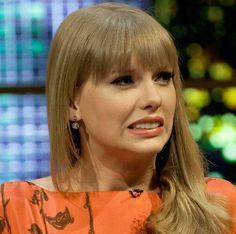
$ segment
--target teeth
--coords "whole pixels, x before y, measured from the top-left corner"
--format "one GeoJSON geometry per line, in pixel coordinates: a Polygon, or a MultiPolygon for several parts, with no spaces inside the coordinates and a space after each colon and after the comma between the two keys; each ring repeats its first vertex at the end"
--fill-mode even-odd
{"type": "Polygon", "coordinates": [[[141,123],[135,124],[131,127],[133,128],[138,129],[151,129],[156,128],[160,126],[160,122],[154,122],[150,123],[141,123]]]}

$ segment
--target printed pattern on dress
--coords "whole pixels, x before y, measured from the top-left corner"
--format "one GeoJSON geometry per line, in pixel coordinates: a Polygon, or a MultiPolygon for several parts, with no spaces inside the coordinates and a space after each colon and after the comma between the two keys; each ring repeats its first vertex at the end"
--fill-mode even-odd
{"type": "MultiPolygon", "coordinates": [[[[29,228],[27,229],[27,233],[38,234],[49,234],[48,228],[48,224],[50,225],[57,230],[63,230],[65,229],[67,225],[74,223],[74,219],[70,213],[70,212],[67,206],[66,205],[64,211],[60,211],[55,214],[56,215],[52,217],[48,215],[47,214],[44,208],[44,204],[49,201],[48,195],[47,194],[44,189],[40,188],[42,189],[35,189],[33,190],[33,194],[29,202],[33,205],[37,206],[39,208],[39,212],[43,222],[43,227],[40,227],[40,225],[36,223],[29,224],[29,228]]],[[[11,200],[10,198],[6,199],[4,191],[4,184],[2,184],[1,187],[1,199],[3,212],[3,216],[4,217],[0,216],[0,234],[3,234],[4,230],[6,230],[7,228],[8,233],[11,234],[12,232],[7,215],[7,205],[10,204],[11,200]]],[[[29,182],[28,183],[30,185],[34,185],[29,182]]]]}

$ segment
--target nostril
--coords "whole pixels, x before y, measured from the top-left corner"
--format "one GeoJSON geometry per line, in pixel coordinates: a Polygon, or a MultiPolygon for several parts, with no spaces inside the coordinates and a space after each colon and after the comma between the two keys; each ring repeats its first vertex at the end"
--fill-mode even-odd
{"type": "Polygon", "coordinates": [[[146,106],[145,105],[145,109],[146,109],[149,110],[147,109],[154,110],[155,110],[160,106],[156,104],[150,104],[146,106]]]}
{"type": "Polygon", "coordinates": [[[139,103],[141,108],[147,110],[154,110],[158,109],[159,106],[161,106],[162,100],[162,96],[160,92],[159,92],[155,86],[155,90],[154,91],[153,87],[147,86],[149,87],[145,86],[144,87],[141,94],[140,95],[139,103]]]}

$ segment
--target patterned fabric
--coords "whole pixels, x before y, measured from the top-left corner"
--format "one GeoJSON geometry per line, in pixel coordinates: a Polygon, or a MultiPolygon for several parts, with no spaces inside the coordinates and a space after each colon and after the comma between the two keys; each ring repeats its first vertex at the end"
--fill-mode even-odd
{"type": "MultiPolygon", "coordinates": [[[[21,181],[17,182],[9,182],[1,185],[0,192],[0,234],[25,234],[29,233],[36,234],[57,234],[55,233],[70,234],[76,233],[83,234],[105,234],[109,233],[116,234],[140,234],[145,233],[145,221],[152,210],[160,209],[161,201],[158,195],[153,192],[143,192],[137,196],[127,191],[88,192],[83,192],[69,193],[65,196],[57,192],[49,191],[29,182],[21,181]]],[[[226,195],[229,199],[231,212],[236,221],[236,189],[233,185],[226,181],[217,179],[210,179],[207,184],[207,191],[226,195]]],[[[233,232],[236,233],[236,226],[233,232]]]]}

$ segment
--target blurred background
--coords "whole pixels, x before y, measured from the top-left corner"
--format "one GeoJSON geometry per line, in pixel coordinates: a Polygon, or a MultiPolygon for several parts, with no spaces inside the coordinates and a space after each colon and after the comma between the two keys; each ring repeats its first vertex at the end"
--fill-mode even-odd
{"type": "MultiPolygon", "coordinates": [[[[173,36],[180,55],[180,64],[184,82],[184,95],[188,112],[192,134],[209,160],[210,176],[225,178],[236,184],[236,54],[236,31],[235,27],[236,13],[236,0],[149,0],[112,1],[127,3],[147,10],[152,14],[170,31],[173,36]]],[[[49,150],[45,93],[44,95],[45,85],[47,55],[50,42],[58,26],[66,15],[79,8],[106,1],[88,0],[0,0],[0,183],[15,180],[28,180],[49,175],[49,150]]]]}

